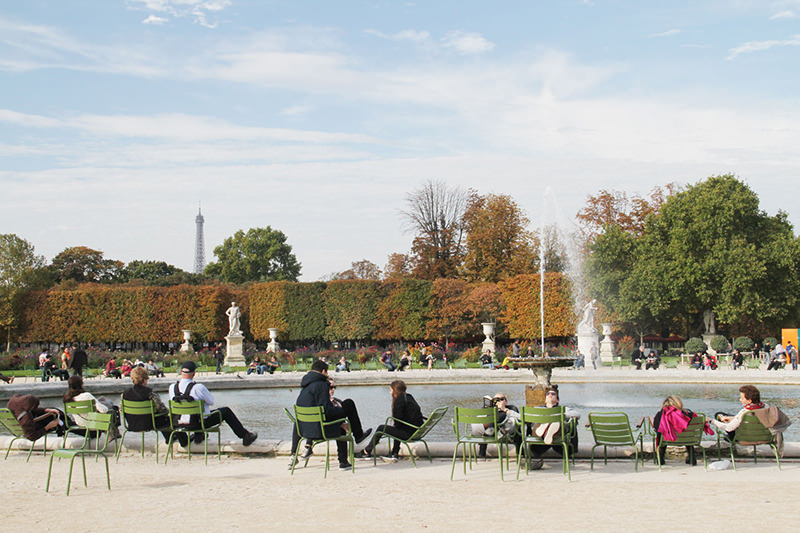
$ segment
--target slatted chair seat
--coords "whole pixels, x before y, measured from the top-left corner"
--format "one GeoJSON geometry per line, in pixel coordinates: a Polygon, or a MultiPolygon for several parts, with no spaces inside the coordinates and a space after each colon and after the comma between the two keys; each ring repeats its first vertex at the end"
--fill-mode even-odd
{"type": "Polygon", "coordinates": [[[500,466],[501,481],[503,479],[503,465],[504,449],[506,453],[506,466],[508,466],[508,446],[513,443],[513,435],[504,435],[499,430],[501,425],[497,421],[497,407],[473,408],[454,407],[453,428],[457,441],[454,451],[451,472],[451,482],[453,478],[459,445],[462,447],[462,458],[464,474],[466,475],[468,461],[471,469],[473,459],[475,455],[475,446],[482,444],[496,444],[500,466]],[[472,435],[471,424],[482,424],[487,427],[489,434],[478,436],[472,435]]]}
{"type": "Polygon", "coordinates": [[[187,448],[188,457],[191,461],[191,454],[192,434],[197,433],[204,433],[204,454],[205,464],[207,464],[208,456],[208,438],[210,433],[216,433],[218,438],[217,452],[218,458],[221,462],[221,429],[220,424],[211,425],[205,421],[204,414],[205,407],[203,400],[187,401],[182,402],[171,400],[169,401],[170,423],[170,436],[167,444],[168,448],[165,459],[165,465],[171,456],[173,458],[173,446],[175,434],[184,433],[188,439],[187,448]],[[180,424],[176,422],[180,417],[186,415],[190,416],[196,415],[199,420],[198,425],[188,425],[180,424]]]}
{"type": "Polygon", "coordinates": [[[156,462],[158,464],[159,430],[170,429],[168,426],[161,428],[157,427],[155,406],[152,400],[135,401],[122,398],[120,408],[122,421],[124,425],[124,429],[119,443],[116,449],[116,461],[118,461],[120,453],[125,437],[129,431],[141,434],[141,454],[144,459],[144,448],[145,434],[149,432],[155,432],[155,438],[156,462]],[[127,416],[145,416],[150,417],[151,423],[151,429],[141,430],[136,430],[130,429],[127,416]]]}
{"type": "Polygon", "coordinates": [[[530,453],[529,446],[562,446],[562,472],[571,480],[569,460],[572,456],[574,462],[574,454],[576,450],[572,450],[571,441],[575,428],[575,424],[569,424],[564,415],[565,410],[563,406],[549,407],[522,407],[520,425],[520,430],[523,434],[521,450],[521,457],[518,462],[517,479],[519,479],[520,466],[524,460],[526,467],[526,474],[530,469],[530,453]],[[551,444],[546,443],[543,438],[538,436],[534,433],[527,435],[524,428],[529,425],[534,428],[538,425],[547,425],[559,423],[558,431],[554,436],[551,444]]]}
{"type": "Polygon", "coordinates": [[[108,489],[111,490],[108,458],[106,454],[114,421],[114,413],[103,413],[91,412],[87,414],[86,427],[87,431],[84,437],[84,442],[80,448],[62,449],[55,450],[52,454],[49,465],[46,486],[46,493],[49,489],[53,461],[56,457],[70,459],[70,464],[67,484],[66,495],[69,496],[71,480],[75,457],[80,457],[82,462],[84,486],[87,486],[85,456],[104,457],[108,489]],[[98,435],[95,448],[91,448],[91,431],[98,435]],[[101,433],[105,433],[105,438],[100,437],[101,433]],[[102,440],[102,447],[99,445],[102,440]]]}
{"type": "Polygon", "coordinates": [[[701,413],[696,413],[685,430],[677,434],[675,440],[670,441],[665,439],[660,442],[654,441],[654,451],[659,470],[661,470],[660,444],[669,447],[699,447],[702,452],[704,469],[707,469],[707,464],[705,448],[702,446],[702,442],[706,420],[705,415],[701,413]]]}
{"type": "MultiPolygon", "coordinates": [[[[330,442],[342,441],[348,443],[348,454],[352,472],[355,472],[355,460],[354,455],[355,441],[349,426],[345,432],[340,434],[332,429],[338,427],[347,422],[346,418],[334,420],[326,420],[323,406],[302,407],[294,405],[294,416],[296,428],[301,440],[312,440],[311,446],[321,443],[326,443],[326,452],[324,472],[325,479],[329,470],[330,456],[330,442]],[[321,437],[304,435],[302,424],[311,424],[320,428],[321,437]]],[[[298,445],[292,460],[291,474],[293,475],[298,459],[299,452],[302,447],[298,445]]],[[[306,457],[306,466],[309,461],[306,457]]]]}
{"type": "Polygon", "coordinates": [[[721,441],[727,441],[730,445],[730,455],[734,470],[736,470],[735,451],[736,445],[747,447],[752,447],[752,451],[754,459],[754,464],[758,462],[757,446],[762,445],[766,445],[770,447],[775,457],[778,468],[780,471],[780,458],[777,443],[777,438],[762,424],[757,415],[753,412],[748,412],[743,416],[742,421],[738,428],[735,430],[733,438],[729,438],[726,431],[717,428],[717,439],[718,453],[721,453],[721,441]]]}
{"type": "MultiPolygon", "coordinates": [[[[432,457],[427,443],[425,439],[430,431],[436,426],[446,413],[448,407],[442,407],[435,409],[422,425],[416,426],[392,417],[386,419],[385,425],[391,425],[414,428],[414,432],[409,437],[405,439],[379,431],[377,431],[375,437],[376,441],[381,436],[386,436],[389,441],[396,440],[406,445],[410,457],[415,468],[416,468],[416,462],[410,446],[411,443],[420,442],[424,444],[429,461],[432,462],[432,457]]],[[[373,448],[373,463],[377,465],[377,453],[376,448],[373,448]]]]}

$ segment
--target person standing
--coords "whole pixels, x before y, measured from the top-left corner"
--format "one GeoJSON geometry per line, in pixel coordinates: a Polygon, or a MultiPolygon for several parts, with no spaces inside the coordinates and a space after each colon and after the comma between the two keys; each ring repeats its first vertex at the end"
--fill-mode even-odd
{"type": "Polygon", "coordinates": [[[88,365],[88,358],[87,354],[76,342],[73,346],[72,352],[71,367],[74,375],[83,377],[83,368],[88,365]]]}
{"type": "Polygon", "coordinates": [[[216,374],[220,374],[225,358],[225,354],[222,348],[221,342],[217,344],[214,350],[214,357],[216,364],[216,374]]]}
{"type": "Polygon", "coordinates": [[[791,341],[788,341],[786,345],[786,351],[793,370],[798,370],[798,351],[796,347],[792,345],[791,341]]]}
{"type": "Polygon", "coordinates": [[[38,360],[41,373],[41,381],[45,382],[49,381],[50,374],[48,365],[47,364],[50,356],[46,347],[39,356],[38,360]]]}

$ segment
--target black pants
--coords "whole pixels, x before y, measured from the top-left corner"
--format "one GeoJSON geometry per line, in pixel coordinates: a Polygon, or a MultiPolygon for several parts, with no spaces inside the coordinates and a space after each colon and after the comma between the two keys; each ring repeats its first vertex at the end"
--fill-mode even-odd
{"type": "MultiPolygon", "coordinates": [[[[365,451],[370,454],[377,445],[383,433],[392,436],[399,437],[403,439],[410,437],[413,432],[402,427],[398,427],[389,425],[380,425],[373,436],[370,443],[365,447],[365,451]]],[[[394,439],[390,455],[398,455],[401,445],[401,441],[394,439]]]]}
{"type": "MultiPolygon", "coordinates": [[[[357,410],[355,403],[350,398],[340,402],[345,415],[349,423],[352,433],[357,443],[363,439],[363,428],[357,410]]],[[[347,443],[342,441],[337,441],[337,451],[340,464],[348,462],[348,454],[347,443]]],[[[300,438],[295,424],[293,427],[291,452],[293,456],[297,450],[300,438]]],[[[338,434],[332,432],[333,428],[329,426],[326,432],[329,436],[334,436],[338,434]]],[[[311,439],[307,439],[309,444],[311,439]]]]}
{"type": "Polygon", "coordinates": [[[238,438],[242,439],[250,433],[243,426],[238,418],[229,407],[221,407],[210,412],[210,413],[205,419],[206,425],[216,425],[224,422],[228,425],[238,438]]]}

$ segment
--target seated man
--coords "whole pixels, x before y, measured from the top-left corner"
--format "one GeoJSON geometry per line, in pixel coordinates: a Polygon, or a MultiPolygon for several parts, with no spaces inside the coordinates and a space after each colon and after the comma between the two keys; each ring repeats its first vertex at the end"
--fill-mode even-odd
{"type": "Polygon", "coordinates": [[[491,352],[489,350],[480,356],[480,361],[482,368],[487,368],[494,369],[495,367],[492,358],[491,352]]]}
{"type": "MultiPolygon", "coordinates": [[[[541,457],[550,447],[560,456],[563,452],[563,448],[558,445],[530,445],[529,452],[532,458],[531,465],[531,470],[537,470],[542,468],[543,464],[541,457]]],[[[553,436],[560,432],[559,424],[548,424],[549,427],[539,427],[527,428],[527,431],[533,432],[547,443],[548,439],[552,443],[553,436]]],[[[552,385],[547,389],[545,403],[544,407],[550,408],[559,406],[560,398],[559,400],[558,385],[552,385]]],[[[565,423],[569,426],[577,425],[581,413],[573,408],[565,407],[564,415],[565,417],[565,423]]],[[[575,427],[566,427],[565,432],[571,433],[572,437],[569,443],[573,453],[576,453],[578,449],[578,433],[575,427]]],[[[540,426],[538,423],[534,426],[540,426]]]]}
{"type": "MultiPolygon", "coordinates": [[[[169,395],[170,399],[183,399],[187,393],[194,400],[204,400],[204,420],[207,425],[217,425],[224,421],[243,442],[243,446],[248,446],[256,440],[257,433],[246,430],[231,409],[227,407],[222,407],[211,411],[210,407],[214,405],[214,399],[211,393],[203,384],[197,383],[193,380],[196,370],[196,364],[191,361],[186,361],[181,366],[181,379],[169,387],[169,395]]],[[[196,432],[192,440],[197,443],[202,442],[204,435],[196,432]]],[[[190,424],[190,417],[184,414],[179,422],[186,425],[190,424]]]]}
{"type": "Polygon", "coordinates": [[[154,363],[152,359],[149,359],[147,363],[143,366],[150,376],[161,377],[165,377],[164,372],[154,363]]]}
{"type": "Polygon", "coordinates": [[[633,352],[631,356],[631,365],[635,366],[637,370],[640,370],[645,359],[645,355],[644,351],[645,349],[644,345],[640,345],[638,349],[633,352]]]}
{"type": "Polygon", "coordinates": [[[771,360],[766,370],[776,370],[781,369],[785,366],[786,360],[786,353],[784,349],[781,344],[777,344],[775,348],[774,352],[771,356],[771,360]]]}
{"type": "MultiPolygon", "coordinates": [[[[498,429],[502,437],[513,436],[514,443],[518,453],[521,445],[521,436],[516,430],[516,425],[520,419],[519,409],[514,405],[508,404],[507,396],[503,393],[497,393],[490,399],[484,396],[484,405],[485,407],[488,399],[489,404],[497,409],[497,419],[498,429]]],[[[490,436],[493,429],[491,425],[479,424],[471,424],[472,436],[490,436]]],[[[478,453],[478,458],[486,458],[487,444],[479,444],[478,453]]]]}
{"type": "Polygon", "coordinates": [[[397,367],[392,360],[393,353],[391,348],[388,348],[381,356],[380,360],[382,364],[386,367],[388,371],[395,371],[397,367]]]}
{"type": "Polygon", "coordinates": [[[648,354],[645,361],[646,365],[645,368],[648,369],[652,368],[657,370],[660,362],[660,358],[653,349],[648,354]]]}
{"type": "Polygon", "coordinates": [[[279,368],[279,364],[274,354],[272,354],[269,361],[265,364],[266,372],[267,372],[271,375],[279,368]]]}
{"type": "Polygon", "coordinates": [[[691,366],[698,370],[702,370],[704,365],[702,352],[699,351],[692,357],[691,362],[691,366]]]}
{"type": "MultiPolygon", "coordinates": [[[[328,377],[328,364],[321,360],[315,360],[310,370],[301,380],[301,390],[295,404],[300,407],[306,407],[323,406],[326,420],[333,420],[347,418],[356,443],[362,443],[370,434],[373,429],[363,430],[356,406],[352,399],[348,399],[334,403],[331,398],[331,384],[328,377]]],[[[340,469],[345,470],[352,467],[348,459],[347,442],[337,441],[337,449],[340,469]]],[[[302,429],[303,436],[308,439],[322,438],[322,433],[319,425],[311,424],[303,424],[302,429]]],[[[292,457],[289,467],[293,466],[294,455],[299,444],[300,437],[295,426],[293,430],[291,453],[292,457]]],[[[326,435],[335,436],[343,434],[345,430],[340,427],[326,426],[326,435]]],[[[309,445],[302,455],[303,459],[312,453],[309,445]]]]}
{"type": "MultiPolygon", "coordinates": [[[[157,427],[153,429],[153,421],[150,415],[137,415],[125,414],[126,423],[129,430],[137,432],[147,431],[158,428],[168,443],[170,432],[169,410],[162,401],[159,395],[146,385],[150,375],[145,368],[135,367],[131,372],[131,379],[134,385],[122,393],[122,399],[129,401],[152,401],[156,412],[155,422],[157,427]]],[[[176,437],[181,445],[185,447],[189,441],[184,433],[177,433],[176,437]]]]}
{"type": "Polygon", "coordinates": [[[350,364],[346,359],[344,355],[342,355],[338,363],[335,368],[336,373],[337,372],[344,371],[350,372],[350,364]]]}

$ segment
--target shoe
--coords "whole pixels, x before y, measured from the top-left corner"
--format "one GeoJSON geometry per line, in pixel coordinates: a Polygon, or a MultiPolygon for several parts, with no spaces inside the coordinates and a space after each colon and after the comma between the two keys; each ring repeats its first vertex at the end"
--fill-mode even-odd
{"type": "Polygon", "coordinates": [[[365,431],[362,434],[361,438],[357,439],[356,444],[358,444],[362,443],[365,439],[367,439],[372,432],[372,428],[370,428],[365,431]]]}
{"type": "Polygon", "coordinates": [[[303,451],[300,455],[301,460],[302,459],[306,459],[312,456],[313,454],[313,450],[311,446],[306,445],[303,451]]]}
{"type": "Polygon", "coordinates": [[[356,457],[362,459],[370,459],[372,458],[372,454],[365,449],[362,450],[356,454],[356,457]]]}
{"type": "Polygon", "coordinates": [[[535,459],[531,460],[530,466],[530,470],[538,470],[542,469],[543,465],[543,459],[539,458],[541,459],[535,459]]]}
{"type": "Polygon", "coordinates": [[[353,467],[352,466],[349,462],[339,463],[339,469],[342,470],[349,470],[353,467]]]}
{"type": "Polygon", "coordinates": [[[288,465],[288,469],[291,470],[295,465],[295,459],[293,455],[290,460],[288,465]]]}
{"type": "Polygon", "coordinates": [[[205,438],[205,434],[203,433],[194,433],[191,440],[196,444],[200,444],[204,442],[205,438]]]}
{"type": "Polygon", "coordinates": [[[248,432],[248,433],[243,439],[243,446],[249,446],[257,439],[258,435],[256,432],[248,432]]]}
{"type": "Polygon", "coordinates": [[[14,382],[15,376],[10,376],[8,383],[8,384],[12,384],[14,382]]]}
{"type": "Polygon", "coordinates": [[[388,456],[381,456],[381,460],[384,462],[391,463],[395,463],[399,461],[399,456],[397,455],[390,455],[388,456]]]}

